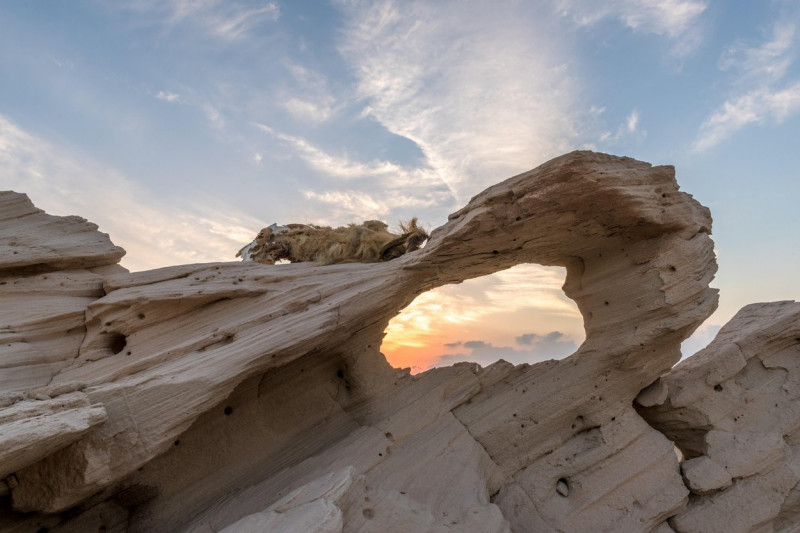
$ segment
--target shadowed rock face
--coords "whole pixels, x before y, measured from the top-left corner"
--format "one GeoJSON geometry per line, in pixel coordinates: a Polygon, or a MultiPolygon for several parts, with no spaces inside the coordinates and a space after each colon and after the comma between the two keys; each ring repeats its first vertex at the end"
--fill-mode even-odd
{"type": "MultiPolygon", "coordinates": [[[[780,437],[799,417],[795,396],[784,400],[792,412],[762,440],[749,440],[698,411],[686,420],[676,399],[693,373],[685,364],[660,379],[680,358],[679,344],[714,310],[718,296],[708,285],[716,269],[708,210],[677,188],[673,169],[602,154],[576,151],[487,189],[432,233],[427,247],[386,263],[321,266],[230,263],[187,265],[131,274],[112,265],[123,253],[81,219],[50,217],[37,211],[22,194],[0,193],[0,247],[14,245],[29,258],[24,265],[0,254],[0,383],[5,391],[0,410],[0,469],[8,502],[0,514],[0,529],[49,527],[51,531],[364,531],[670,531],[704,531],[723,491],[747,494],[769,482],[783,490],[752,527],[790,523],[800,506],[790,474],[793,437],[780,437]],[[460,364],[415,375],[390,367],[378,350],[388,321],[422,292],[438,286],[496,272],[522,262],[567,267],[565,290],[585,317],[586,341],[572,357],[528,366],[460,364]],[[46,217],[59,232],[60,249],[39,246],[43,226],[30,217],[46,217]],[[681,471],[670,437],[696,462],[681,471]],[[740,449],[759,449],[758,459],[741,459],[740,449]]],[[[773,378],[750,371],[750,388],[773,378]]],[[[766,312],[752,319],[767,328],[776,315],[766,312]]]]}

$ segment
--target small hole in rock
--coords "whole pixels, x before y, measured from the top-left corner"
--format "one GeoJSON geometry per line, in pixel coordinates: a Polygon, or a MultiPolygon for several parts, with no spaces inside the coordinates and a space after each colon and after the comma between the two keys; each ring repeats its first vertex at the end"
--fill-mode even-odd
{"type": "Polygon", "coordinates": [[[233,412],[233,408],[230,406],[226,406],[224,409],[224,414],[227,416],[231,415],[233,412]]]}
{"type": "Polygon", "coordinates": [[[498,250],[494,250],[493,249],[492,254],[496,255],[499,254],[498,250]]]}
{"type": "Polygon", "coordinates": [[[109,348],[113,354],[118,354],[124,350],[127,344],[127,340],[125,336],[121,334],[117,333],[112,335],[109,342],[109,348]]]}
{"type": "Polygon", "coordinates": [[[341,379],[342,378],[344,377],[344,374],[342,370],[341,369],[336,371],[338,372],[336,373],[337,377],[341,379]]]}
{"type": "Polygon", "coordinates": [[[569,494],[569,486],[568,482],[566,478],[559,478],[556,484],[556,492],[563,497],[567,497],[569,494]]]}
{"type": "Polygon", "coordinates": [[[145,315],[144,313],[140,313],[137,315],[138,319],[142,320],[145,319],[145,315]]]}
{"type": "Polygon", "coordinates": [[[714,390],[718,392],[723,390],[723,389],[722,385],[718,384],[717,383],[714,387],[714,390]]]}
{"type": "Polygon", "coordinates": [[[173,444],[175,445],[173,446],[179,446],[180,444],[180,440],[175,440],[173,444]]]}
{"type": "Polygon", "coordinates": [[[363,516],[368,519],[372,519],[374,516],[374,512],[372,509],[368,508],[367,508],[362,511],[363,516]]]}

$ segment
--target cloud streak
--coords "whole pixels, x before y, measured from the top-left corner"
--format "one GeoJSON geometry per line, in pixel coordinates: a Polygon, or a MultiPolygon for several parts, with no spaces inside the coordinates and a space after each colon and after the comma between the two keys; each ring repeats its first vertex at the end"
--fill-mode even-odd
{"type": "Polygon", "coordinates": [[[780,123],[800,112],[800,80],[783,81],[795,59],[796,51],[799,43],[795,23],[782,20],[774,25],[771,37],[760,45],[748,46],[740,41],[728,48],[720,60],[720,69],[733,72],[732,93],[701,125],[692,146],[695,151],[704,151],[722,142],[743,128],[751,124],[780,123]]]}
{"type": "Polygon", "coordinates": [[[346,154],[333,154],[315,145],[304,138],[280,132],[264,124],[254,123],[255,127],[280,142],[290,147],[309,169],[318,172],[324,180],[313,189],[307,188],[302,191],[305,198],[324,205],[326,216],[315,221],[319,223],[335,224],[372,218],[387,219],[391,213],[446,206],[453,202],[452,193],[446,188],[433,169],[424,167],[406,167],[384,160],[376,160],[365,162],[354,160],[346,154]],[[342,189],[343,181],[348,184],[342,189]]]}
{"type": "Polygon", "coordinates": [[[261,24],[277,20],[281,14],[278,4],[274,2],[262,2],[258,4],[231,0],[133,0],[124,5],[130,10],[141,13],[154,14],[162,24],[172,27],[187,23],[199,28],[208,34],[223,41],[232,42],[249,36],[251,32],[261,24]]]}
{"type": "Polygon", "coordinates": [[[567,149],[576,135],[571,105],[574,95],[565,61],[546,36],[546,23],[532,10],[519,5],[509,9],[496,9],[486,2],[439,2],[435,3],[382,1],[366,3],[348,3],[342,6],[348,18],[339,49],[355,74],[358,98],[366,103],[364,115],[374,118],[391,132],[411,140],[421,149],[429,165],[455,194],[459,204],[501,176],[513,175],[567,149]]]}
{"type": "Polygon", "coordinates": [[[666,36],[671,40],[672,53],[677,56],[684,56],[693,52],[702,41],[703,36],[700,24],[701,17],[708,7],[708,2],[697,0],[608,0],[601,2],[590,0],[561,0],[559,3],[562,14],[569,16],[580,26],[590,26],[609,18],[618,20],[633,31],[666,36]]]}

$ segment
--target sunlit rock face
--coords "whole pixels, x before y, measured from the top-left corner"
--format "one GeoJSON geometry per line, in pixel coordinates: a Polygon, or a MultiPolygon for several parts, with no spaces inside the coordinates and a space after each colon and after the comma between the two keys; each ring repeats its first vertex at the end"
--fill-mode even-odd
{"type": "Polygon", "coordinates": [[[0,194],[0,248],[19,252],[0,254],[0,381],[3,393],[0,411],[1,531],[286,531],[350,532],[713,531],[733,501],[765,501],[756,518],[725,526],[725,531],[761,531],[794,523],[799,513],[794,429],[799,425],[795,370],[797,313],[790,302],[744,312],[746,326],[734,325],[700,356],[669,371],[680,358],[679,344],[716,308],[717,294],[708,285],[716,269],[708,210],[677,188],[673,169],[593,152],[573,152],[485,190],[433,232],[426,248],[385,263],[340,265],[224,263],[179,266],[132,274],[114,265],[123,252],[82,219],[47,217],[16,192],[0,194]],[[379,350],[388,321],[420,294],[434,287],[492,273],[524,262],[566,267],[565,291],[585,317],[586,341],[568,359],[516,366],[500,362],[485,368],[466,363],[413,375],[388,365],[379,350]],[[725,412],[719,399],[741,389],[742,416],[725,412]],[[689,459],[680,465],[671,438],[689,459]]]}

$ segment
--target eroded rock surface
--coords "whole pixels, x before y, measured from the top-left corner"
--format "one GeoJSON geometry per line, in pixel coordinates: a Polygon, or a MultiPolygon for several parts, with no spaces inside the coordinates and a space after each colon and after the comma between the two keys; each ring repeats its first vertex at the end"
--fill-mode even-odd
{"type": "MultiPolygon", "coordinates": [[[[688,384],[693,375],[722,371],[728,378],[747,367],[748,354],[729,353],[731,341],[721,334],[725,364],[667,373],[680,357],[679,344],[714,310],[718,296],[708,285],[716,270],[708,210],[677,188],[673,169],[592,152],[573,152],[485,190],[434,232],[426,248],[385,263],[323,266],[232,263],[188,265],[130,274],[111,266],[123,253],[81,219],[49,217],[59,231],[60,248],[20,250],[28,263],[0,254],[0,294],[4,312],[0,326],[0,383],[6,392],[0,411],[0,435],[9,442],[29,441],[29,451],[0,447],[8,503],[0,513],[0,530],[104,531],[344,531],[348,532],[711,531],[705,520],[730,503],[721,496],[769,489],[763,511],[751,529],[792,524],[798,513],[792,433],[783,421],[737,431],[708,414],[680,415],[680,390],[705,405],[688,384]],[[388,321],[425,290],[502,270],[523,262],[567,267],[565,290],[583,313],[587,340],[572,357],[528,366],[460,364],[415,375],[390,367],[378,350],[388,321]],[[681,469],[671,438],[690,458],[681,469]]],[[[16,206],[1,213],[0,242],[37,243],[41,214],[21,194],[3,193],[0,205],[16,206]]],[[[751,329],[766,328],[760,339],[784,334],[794,318],[767,313],[753,317],[751,329]]],[[[791,386],[787,341],[769,360],[791,386]]],[[[769,394],[784,394],[780,409],[800,411],[794,397],[770,389],[769,394]]],[[[753,371],[754,387],[764,376],[753,371]]]]}
{"type": "Polygon", "coordinates": [[[755,531],[797,531],[800,526],[800,379],[800,303],[786,302],[747,305],[722,329],[710,345],[682,363],[660,380],[668,392],[664,402],[641,410],[647,420],[674,441],[688,459],[682,463],[683,475],[692,493],[688,507],[670,520],[677,531],[717,531],[729,533],[755,531]]]}

